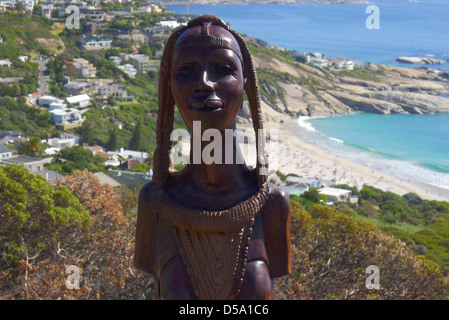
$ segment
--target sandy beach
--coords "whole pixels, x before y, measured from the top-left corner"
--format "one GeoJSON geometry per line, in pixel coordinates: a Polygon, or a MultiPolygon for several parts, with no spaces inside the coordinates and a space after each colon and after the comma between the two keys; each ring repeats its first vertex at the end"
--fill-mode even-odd
{"type": "MultiPolygon", "coordinates": [[[[351,160],[339,157],[323,146],[315,145],[307,143],[298,136],[298,124],[294,121],[282,124],[274,123],[266,123],[265,127],[268,133],[277,132],[277,139],[273,136],[267,147],[270,159],[270,171],[278,170],[284,174],[296,174],[302,178],[335,181],[335,184],[345,184],[361,188],[365,185],[373,186],[382,190],[402,195],[410,192],[418,194],[422,199],[449,201],[449,190],[432,185],[423,182],[397,178],[361,163],[357,163],[351,160]],[[278,140],[274,144],[272,140],[278,140]]],[[[255,162],[255,148],[250,137],[248,144],[240,144],[247,163],[253,166],[255,162]]],[[[248,126],[240,129],[252,131],[248,126]]]]}

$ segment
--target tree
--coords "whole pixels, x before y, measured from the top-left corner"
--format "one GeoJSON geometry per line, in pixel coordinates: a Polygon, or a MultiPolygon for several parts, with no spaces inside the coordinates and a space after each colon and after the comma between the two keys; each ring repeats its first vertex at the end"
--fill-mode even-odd
{"type": "Polygon", "coordinates": [[[131,139],[129,143],[129,149],[132,150],[142,151],[144,150],[143,146],[142,137],[142,124],[139,120],[133,132],[132,138],[131,139]]]}
{"type": "Polygon", "coordinates": [[[82,170],[87,169],[92,172],[105,171],[104,161],[105,160],[98,156],[96,158],[91,151],[87,150],[80,146],[73,146],[75,147],[61,149],[53,158],[53,163],[47,166],[52,169],[62,174],[72,174],[74,170],[82,170]]]}
{"type": "Polygon", "coordinates": [[[35,137],[31,137],[28,142],[20,142],[18,148],[18,152],[23,155],[40,158],[44,157],[45,150],[45,146],[46,144],[41,143],[39,138],[35,137]]]}
{"type": "Polygon", "coordinates": [[[110,96],[109,96],[107,101],[108,103],[108,105],[112,106],[116,105],[116,100],[114,96],[112,95],[110,96]]]}
{"type": "MultiPolygon", "coordinates": [[[[73,195],[68,188],[62,185],[55,187],[51,185],[40,175],[32,174],[22,165],[0,166],[0,216],[1,220],[0,229],[0,243],[5,251],[5,259],[0,264],[0,278],[0,295],[5,297],[9,294],[18,295],[24,298],[35,298],[34,293],[35,288],[31,279],[36,272],[37,265],[42,261],[56,260],[59,254],[58,250],[61,244],[73,243],[73,234],[89,229],[90,223],[90,216],[84,207],[73,195]]],[[[46,277],[46,272],[43,268],[41,273],[36,273],[41,277],[46,277]]]]}
{"type": "Polygon", "coordinates": [[[114,128],[110,135],[110,137],[106,145],[106,148],[111,151],[114,151],[118,149],[118,145],[117,134],[116,129],[114,128]]]}
{"type": "Polygon", "coordinates": [[[75,172],[74,176],[67,177],[54,186],[50,185],[42,176],[29,173],[24,166],[0,166],[0,219],[0,243],[6,252],[4,261],[0,260],[0,298],[6,299],[150,299],[152,295],[152,285],[150,280],[142,275],[135,273],[132,267],[134,244],[135,207],[137,199],[129,190],[123,190],[119,193],[107,185],[102,185],[92,173],[85,171],[75,172]],[[66,266],[77,268],[81,277],[78,290],[70,290],[66,288],[67,272],[66,266]],[[126,207],[126,216],[122,208],[122,202],[126,207]]]}

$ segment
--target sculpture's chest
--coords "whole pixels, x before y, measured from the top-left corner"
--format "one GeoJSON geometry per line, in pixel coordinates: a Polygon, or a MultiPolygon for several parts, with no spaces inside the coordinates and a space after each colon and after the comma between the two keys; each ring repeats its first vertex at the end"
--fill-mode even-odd
{"type": "Polygon", "coordinates": [[[181,232],[163,219],[159,220],[157,251],[157,272],[156,297],[162,299],[195,299],[199,297],[206,299],[219,299],[236,298],[250,294],[251,300],[259,297],[265,299],[270,297],[272,284],[269,273],[267,254],[265,248],[263,226],[261,216],[257,214],[251,230],[251,240],[244,238],[249,236],[247,229],[241,232],[216,234],[181,232]]]}

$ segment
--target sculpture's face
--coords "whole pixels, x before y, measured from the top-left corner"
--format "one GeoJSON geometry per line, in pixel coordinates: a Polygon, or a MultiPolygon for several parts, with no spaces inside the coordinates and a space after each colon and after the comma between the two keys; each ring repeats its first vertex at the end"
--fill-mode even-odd
{"type": "MultiPolygon", "coordinates": [[[[201,131],[211,128],[223,130],[231,127],[241,106],[243,100],[245,79],[244,79],[242,63],[236,49],[232,50],[215,44],[202,39],[201,45],[195,45],[195,41],[202,35],[202,25],[187,29],[179,39],[174,53],[171,77],[172,93],[181,115],[188,128],[192,130],[194,121],[201,121],[201,131]]],[[[232,44],[226,46],[238,48],[237,40],[225,29],[217,26],[209,26],[208,34],[216,39],[220,38],[218,44],[222,40],[232,44]]]]}

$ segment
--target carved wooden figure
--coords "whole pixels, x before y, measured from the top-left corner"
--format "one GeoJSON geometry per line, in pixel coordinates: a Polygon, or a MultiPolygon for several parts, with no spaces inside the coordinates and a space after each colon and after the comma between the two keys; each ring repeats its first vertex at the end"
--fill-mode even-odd
{"type": "Polygon", "coordinates": [[[155,299],[274,299],[273,279],[291,273],[290,238],[289,224],[290,208],[288,193],[267,181],[267,156],[264,149],[264,140],[256,133],[263,128],[258,84],[250,53],[242,37],[218,17],[207,15],[195,19],[173,33],[166,44],[161,63],[159,87],[159,107],[157,125],[157,148],[155,152],[153,181],[146,184],[141,190],[139,196],[135,251],[135,267],[155,277],[155,299]],[[223,147],[220,161],[210,163],[203,160],[193,162],[194,152],[202,154],[210,141],[201,141],[199,150],[190,149],[190,164],[175,173],[170,171],[171,135],[175,103],[188,129],[193,130],[196,121],[201,124],[201,133],[208,129],[216,129],[222,136],[223,147]],[[241,153],[235,137],[225,145],[225,130],[235,128],[235,120],[246,92],[249,101],[256,138],[258,156],[256,168],[251,171],[244,162],[237,160],[241,153]]]}

